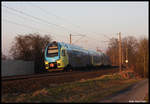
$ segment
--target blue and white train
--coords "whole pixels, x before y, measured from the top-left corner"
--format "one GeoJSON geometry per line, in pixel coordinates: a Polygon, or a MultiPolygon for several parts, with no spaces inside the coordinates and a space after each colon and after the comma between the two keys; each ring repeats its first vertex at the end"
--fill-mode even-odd
{"type": "Polygon", "coordinates": [[[101,66],[109,66],[111,65],[108,55],[107,57],[104,53],[91,50],[87,50],[75,45],[67,44],[62,42],[58,42],[54,41],[54,42],[48,44],[45,50],[45,69],[49,71],[64,70],[66,71],[72,69],[81,68],[85,69],[85,67],[90,67],[101,66]]]}

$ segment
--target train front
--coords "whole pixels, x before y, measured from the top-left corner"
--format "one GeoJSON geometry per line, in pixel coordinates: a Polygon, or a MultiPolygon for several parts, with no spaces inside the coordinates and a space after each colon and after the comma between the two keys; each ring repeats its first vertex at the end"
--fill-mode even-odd
{"type": "Polygon", "coordinates": [[[60,55],[60,51],[61,47],[59,43],[57,42],[51,42],[53,43],[48,44],[45,50],[45,69],[49,71],[51,71],[64,70],[61,68],[60,55]]]}

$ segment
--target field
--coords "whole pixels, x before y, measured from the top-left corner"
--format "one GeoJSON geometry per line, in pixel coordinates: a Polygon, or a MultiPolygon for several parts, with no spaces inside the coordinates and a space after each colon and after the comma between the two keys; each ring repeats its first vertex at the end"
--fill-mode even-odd
{"type": "Polygon", "coordinates": [[[79,81],[71,82],[60,84],[50,84],[49,87],[48,87],[38,90],[28,93],[20,93],[22,94],[13,93],[9,94],[9,93],[3,95],[2,98],[2,102],[98,102],[104,98],[105,97],[121,90],[129,86],[130,86],[140,80],[133,77],[135,76],[133,76],[130,78],[126,78],[121,76],[121,74],[114,73],[116,74],[104,75],[103,76],[89,79],[82,79],[79,81]]]}

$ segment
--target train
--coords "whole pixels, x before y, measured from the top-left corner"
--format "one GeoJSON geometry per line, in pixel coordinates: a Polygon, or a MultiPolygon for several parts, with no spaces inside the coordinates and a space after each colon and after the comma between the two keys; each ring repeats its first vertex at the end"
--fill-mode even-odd
{"type": "Polygon", "coordinates": [[[59,42],[53,41],[47,45],[45,49],[44,56],[45,70],[50,71],[54,71],[61,70],[68,71],[74,69],[79,69],[79,68],[83,70],[83,69],[88,68],[102,66],[111,66],[111,64],[110,60],[108,56],[101,52],[99,52],[92,50],[88,50],[76,45],[68,44],[63,42],[59,42]]]}

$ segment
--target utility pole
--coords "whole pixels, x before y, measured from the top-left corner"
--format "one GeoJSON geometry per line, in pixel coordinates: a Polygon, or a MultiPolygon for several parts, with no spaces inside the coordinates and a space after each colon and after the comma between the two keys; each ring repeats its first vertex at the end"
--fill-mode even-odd
{"type": "Polygon", "coordinates": [[[126,58],[125,63],[126,61],[126,66],[128,69],[128,51],[127,40],[126,41],[126,58]]]}
{"type": "Polygon", "coordinates": [[[70,44],[72,44],[71,35],[70,33],[70,44]]]}
{"type": "MultiPolygon", "coordinates": [[[[70,34],[70,44],[72,44],[72,36],[82,36],[82,37],[86,35],[74,35],[70,34]]],[[[82,38],[78,39],[77,41],[74,41],[76,42],[82,38]]],[[[73,42],[73,43],[74,43],[75,42],[73,42]]]]}
{"type": "Polygon", "coordinates": [[[122,49],[121,44],[121,32],[119,32],[119,70],[121,73],[122,67],[122,50],[121,47],[122,49]]]}
{"type": "Polygon", "coordinates": [[[146,77],[145,73],[146,75],[145,70],[146,72],[145,62],[146,56],[145,58],[146,55],[144,53],[144,78],[146,77]]]}
{"type": "Polygon", "coordinates": [[[113,48],[113,55],[112,56],[113,60],[112,58],[113,62],[112,62],[114,66],[115,64],[115,52],[113,48]]]}
{"type": "Polygon", "coordinates": [[[125,62],[125,60],[124,62],[125,58],[125,54],[124,49],[125,45],[121,43],[121,57],[122,61],[121,62],[123,67],[125,62]]]}

